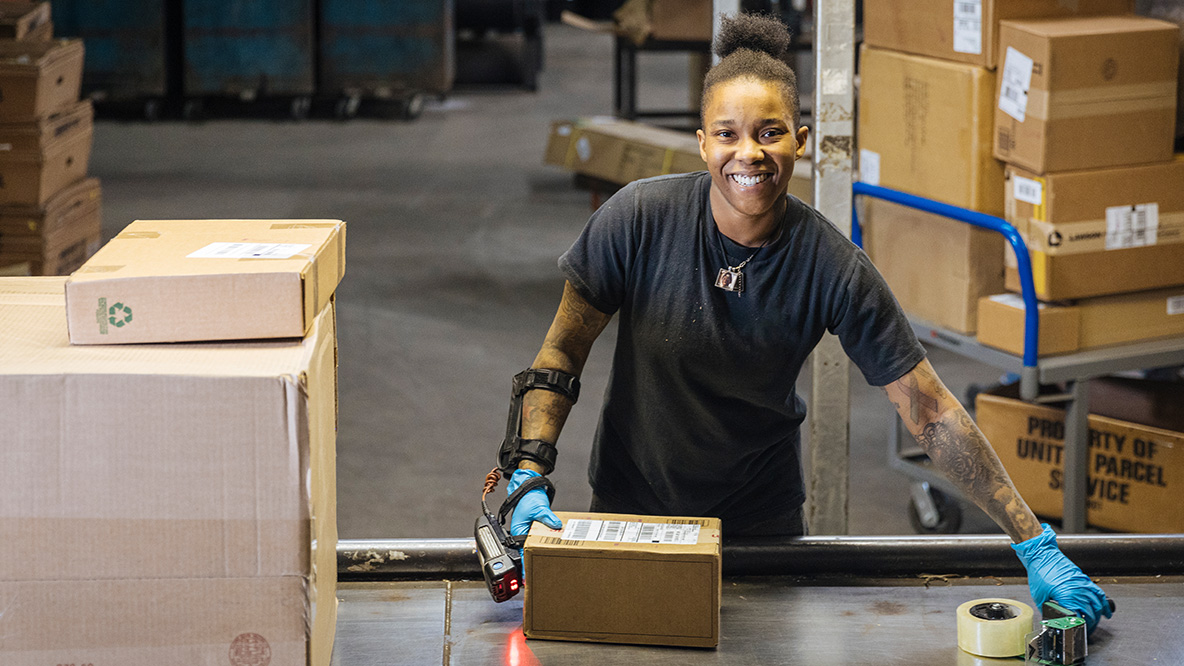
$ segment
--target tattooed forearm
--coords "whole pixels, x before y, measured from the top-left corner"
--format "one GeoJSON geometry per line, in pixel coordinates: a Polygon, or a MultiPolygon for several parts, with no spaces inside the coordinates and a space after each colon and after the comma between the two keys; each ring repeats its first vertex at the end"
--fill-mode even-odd
{"type": "Polygon", "coordinates": [[[912,372],[885,388],[909,430],[937,467],[1016,541],[1027,539],[1041,532],[1039,522],[1018,493],[992,448],[963,407],[948,392],[927,361],[923,361],[912,372]]]}

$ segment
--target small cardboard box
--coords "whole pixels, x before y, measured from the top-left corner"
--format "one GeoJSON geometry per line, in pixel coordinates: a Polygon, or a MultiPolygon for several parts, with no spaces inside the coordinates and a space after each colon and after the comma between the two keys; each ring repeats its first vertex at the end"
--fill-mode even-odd
{"type": "Polygon", "coordinates": [[[866,47],[861,50],[861,84],[858,122],[861,180],[879,185],[999,216],[1003,210],[1003,165],[992,156],[992,133],[995,79],[994,73],[980,67],[866,47]]]}
{"type": "Polygon", "coordinates": [[[999,46],[1002,59],[995,115],[994,156],[1038,174],[1170,161],[1175,128],[1179,29],[1173,23],[1135,16],[1108,16],[1054,20],[1004,21],[1001,25],[999,46]]]}
{"type": "Polygon", "coordinates": [[[0,122],[30,122],[77,102],[80,94],[84,52],[82,39],[43,41],[0,41],[0,122]]]}
{"type": "MultiPolygon", "coordinates": [[[[1180,511],[1181,486],[1184,482],[1184,421],[1178,384],[1129,380],[1108,379],[1090,381],[1087,524],[1127,532],[1176,533],[1184,531],[1184,512],[1180,511]]],[[[1046,405],[1027,403],[1019,400],[1015,385],[979,394],[976,399],[976,419],[1022,496],[1037,515],[1056,519],[1062,515],[1063,499],[1064,410],[1046,405]]]]}
{"type": "Polygon", "coordinates": [[[970,0],[863,0],[865,43],[873,46],[972,64],[992,69],[996,68],[998,24],[1002,20],[1097,14],[1121,14],[1134,12],[1134,0],[970,0]]]}
{"type": "Polygon", "coordinates": [[[171,220],[133,222],[71,276],[66,286],[70,340],[75,344],[104,344],[302,337],[334,292],[343,275],[345,263],[345,222],[333,220],[171,220]]]}
{"type": "MultiPolygon", "coordinates": [[[[1039,354],[1045,356],[1172,336],[1184,336],[1184,287],[1086,299],[1064,304],[1038,304],[1039,332],[1039,354]]],[[[1024,310],[1022,300],[1018,294],[1001,294],[980,299],[977,337],[981,343],[1017,354],[1023,352],[1024,310]]]]}
{"type": "Polygon", "coordinates": [[[1001,291],[1003,283],[1003,238],[998,234],[962,223],[881,200],[868,198],[865,203],[864,226],[864,245],[870,257],[887,282],[894,295],[905,311],[933,324],[969,334],[977,329],[977,304],[980,297],[1001,291]]]}
{"type": "Polygon", "coordinates": [[[0,207],[0,265],[24,261],[32,275],[65,275],[81,267],[85,261],[97,251],[101,243],[101,191],[98,179],[89,178],[61,190],[42,207],[26,206],[0,207]]]}
{"type": "Polygon", "coordinates": [[[35,39],[42,32],[43,26],[51,25],[51,11],[49,2],[1,2],[0,7],[0,39],[14,40],[35,39]]]}
{"type": "MultiPolygon", "coordinates": [[[[1037,297],[1044,300],[1063,300],[1145,290],[1184,284],[1184,154],[1169,162],[1144,166],[1051,173],[1043,176],[1009,165],[1006,176],[1006,219],[1015,226],[1028,245],[1037,297]]],[[[1008,247],[1007,289],[1020,290],[1014,256],[1008,247]]]]}
{"type": "Polygon", "coordinates": [[[536,522],[524,547],[527,576],[524,605],[524,632],[527,638],[597,642],[708,647],[718,646],[721,593],[721,525],[719,519],[646,516],[638,515],[556,512],[564,524],[563,530],[551,530],[536,522]]]}
{"type": "Polygon", "coordinates": [[[713,4],[712,0],[653,0],[650,10],[651,38],[657,40],[710,42],[712,38],[712,24],[713,4]]]}
{"type": "Polygon", "coordinates": [[[93,128],[93,108],[90,101],[83,101],[59,111],[35,123],[0,123],[0,205],[41,205],[63,188],[84,178],[87,173],[92,144],[93,128]]]}
{"type": "Polygon", "coordinates": [[[123,664],[265,663],[257,655],[271,652],[272,662],[328,666],[334,636],[336,565],[335,442],[336,420],[336,338],[333,306],[325,307],[304,339],[258,344],[215,344],[79,347],[68,344],[63,278],[0,278],[0,327],[7,333],[0,352],[0,424],[6,434],[0,458],[0,608],[4,610],[0,663],[10,666],[68,663],[123,664]]]}

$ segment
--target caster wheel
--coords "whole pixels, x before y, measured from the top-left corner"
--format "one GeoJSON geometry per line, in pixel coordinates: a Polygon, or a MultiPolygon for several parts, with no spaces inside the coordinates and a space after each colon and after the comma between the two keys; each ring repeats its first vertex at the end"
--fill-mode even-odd
{"type": "Polygon", "coordinates": [[[293,120],[304,120],[308,118],[311,108],[311,97],[296,97],[291,102],[289,112],[293,120]]]}
{"type": "Polygon", "coordinates": [[[204,111],[202,101],[198,99],[189,99],[184,102],[182,109],[182,117],[188,121],[199,121],[203,116],[204,111]]]}
{"type": "Polygon", "coordinates": [[[908,508],[908,520],[917,534],[956,534],[962,523],[962,511],[957,502],[944,493],[932,488],[926,483],[922,483],[923,488],[914,487],[908,508]],[[917,498],[918,493],[925,493],[929,498],[917,498]],[[927,502],[932,504],[928,507],[924,506],[927,502]]]}
{"type": "Polygon", "coordinates": [[[347,120],[356,117],[359,109],[361,100],[356,96],[341,97],[335,104],[334,109],[334,117],[340,120],[347,120]]]}
{"type": "Polygon", "coordinates": [[[420,116],[423,110],[425,102],[425,96],[421,93],[414,93],[404,100],[401,111],[401,115],[404,120],[415,120],[420,116]]]}

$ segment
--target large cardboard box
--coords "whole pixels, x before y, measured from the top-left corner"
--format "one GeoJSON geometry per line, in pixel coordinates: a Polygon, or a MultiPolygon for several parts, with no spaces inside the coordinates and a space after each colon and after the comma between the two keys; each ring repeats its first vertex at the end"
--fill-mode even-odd
{"type": "MultiPolygon", "coordinates": [[[[1055,304],[1038,303],[1039,335],[1038,353],[1044,356],[1172,336],[1184,336],[1184,287],[1078,300],[1072,303],[1055,304]]],[[[981,343],[1017,354],[1023,353],[1024,310],[1022,300],[1018,294],[999,294],[980,299],[977,337],[981,343]]]]}
{"type": "Polygon", "coordinates": [[[345,222],[333,220],[171,220],[133,222],[72,275],[66,285],[70,339],[75,344],[102,344],[302,337],[331,296],[343,275],[345,264],[345,222]]]}
{"type": "MultiPolygon", "coordinates": [[[[1054,173],[1041,176],[1021,168],[1007,167],[1006,218],[1016,227],[1028,246],[1037,296],[1044,300],[1063,300],[1145,290],[1184,284],[1184,154],[1172,161],[1145,166],[1054,173]]],[[[1019,291],[1018,273],[1009,247],[1007,288],[1019,291]]]]}
{"type": "Polygon", "coordinates": [[[858,122],[861,180],[990,214],[1003,214],[1003,165],[993,157],[991,136],[993,119],[994,73],[980,67],[866,47],[861,50],[861,83],[858,122]]]}
{"type": "MultiPolygon", "coordinates": [[[[668,174],[702,171],[708,168],[701,156],[696,135],[609,117],[588,117],[570,121],[557,121],[552,124],[543,163],[562,167],[570,171],[618,185],[624,185],[635,180],[668,174]]],[[[803,159],[796,163],[788,192],[809,204],[813,200],[812,169],[809,160],[803,159]]]]}
{"type": "Polygon", "coordinates": [[[972,64],[992,69],[996,68],[998,24],[1001,20],[1097,14],[1121,14],[1134,12],[1134,0],[863,0],[865,42],[869,45],[972,64]]]}
{"type": "Polygon", "coordinates": [[[98,179],[89,178],[78,182],[60,191],[43,206],[12,206],[0,207],[0,264],[25,263],[32,275],[65,275],[77,269],[98,250],[101,243],[101,189],[98,179]]]}
{"type": "Polygon", "coordinates": [[[1039,174],[1063,171],[1152,163],[1170,160],[1175,126],[1179,28],[1172,23],[1134,16],[1110,16],[1054,20],[1002,21],[999,46],[1004,61],[1000,70],[995,123],[994,153],[997,158],[1039,174]]]}
{"type": "MultiPolygon", "coordinates": [[[[1184,482],[1184,419],[1179,384],[1108,379],[1090,381],[1087,524],[1127,532],[1174,533],[1184,532],[1184,512],[1180,511],[1181,486],[1184,482]]],[[[1038,516],[1060,518],[1063,506],[1064,409],[1020,401],[1015,385],[979,394],[976,399],[976,420],[984,435],[991,443],[1022,496],[1038,516]]]]}
{"type": "Polygon", "coordinates": [[[30,122],[77,102],[81,86],[84,50],[82,40],[75,39],[46,41],[0,41],[0,122],[30,122]]]}
{"type": "Polygon", "coordinates": [[[93,126],[93,109],[90,101],[84,101],[66,108],[35,123],[0,123],[0,205],[41,205],[61,189],[84,178],[87,173],[92,144],[93,126]]]}
{"type": "Polygon", "coordinates": [[[0,39],[20,40],[25,39],[35,39],[45,26],[51,24],[50,2],[1,2],[0,7],[0,39]]]}
{"type": "Polygon", "coordinates": [[[1000,235],[953,220],[869,197],[865,202],[864,227],[864,247],[905,311],[929,323],[969,334],[977,328],[977,304],[980,297],[1001,291],[1003,283],[1003,240],[1000,235]]]}
{"type": "Polygon", "coordinates": [[[69,663],[119,664],[262,663],[245,657],[270,653],[272,663],[328,665],[335,626],[336,535],[335,504],[336,341],[333,305],[321,311],[305,339],[261,343],[77,347],[67,341],[63,278],[8,278],[0,280],[0,327],[7,333],[0,354],[0,426],[6,434],[0,453],[0,608],[4,609],[0,663],[11,666],[69,663]]]}
{"type": "Polygon", "coordinates": [[[525,567],[529,574],[524,603],[524,634],[529,638],[597,642],[713,647],[718,645],[721,591],[721,524],[718,518],[690,518],[611,514],[556,512],[564,523],[563,530],[552,530],[536,522],[524,547],[525,567]]]}

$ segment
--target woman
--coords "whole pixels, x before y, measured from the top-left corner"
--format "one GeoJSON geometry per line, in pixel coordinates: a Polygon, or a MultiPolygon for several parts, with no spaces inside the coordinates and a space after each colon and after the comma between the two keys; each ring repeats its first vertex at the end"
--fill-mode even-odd
{"type": "MultiPolygon", "coordinates": [[[[1053,532],[1034,517],[971,418],[940,382],[890,291],[866,256],[814,209],[786,194],[796,159],[803,156],[809,129],[801,125],[795,75],[780,59],[790,41],[785,27],[773,18],[745,15],[724,21],[713,48],[721,60],[705,77],[698,141],[708,171],[647,179],[627,185],[592,215],[584,232],[558,262],[567,279],[559,310],[533,366],[575,384],[593,342],[614,314],[620,312],[618,341],[589,471],[594,512],[720,516],[726,537],[803,534],[799,427],[805,416],[805,404],[793,389],[801,367],[825,331],[834,333],[869,383],[883,388],[934,463],[1009,534],[1028,570],[1033,597],[1039,604],[1051,597],[1084,615],[1091,627],[1109,610],[1103,592],[1057,549],[1053,532]]],[[[510,491],[553,466],[556,441],[575,394],[539,380],[524,396],[520,437],[509,437],[503,467],[514,471],[510,491]]],[[[514,509],[511,532],[523,535],[533,520],[559,527],[543,489],[527,491],[514,509]]]]}

